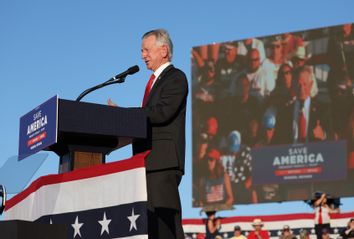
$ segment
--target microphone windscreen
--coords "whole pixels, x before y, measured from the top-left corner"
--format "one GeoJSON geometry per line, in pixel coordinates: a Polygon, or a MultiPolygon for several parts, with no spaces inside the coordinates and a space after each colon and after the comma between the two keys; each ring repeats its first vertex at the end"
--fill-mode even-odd
{"type": "Polygon", "coordinates": [[[140,66],[136,65],[131,67],[128,69],[128,74],[130,75],[134,74],[139,71],[139,67],[140,66]]]}

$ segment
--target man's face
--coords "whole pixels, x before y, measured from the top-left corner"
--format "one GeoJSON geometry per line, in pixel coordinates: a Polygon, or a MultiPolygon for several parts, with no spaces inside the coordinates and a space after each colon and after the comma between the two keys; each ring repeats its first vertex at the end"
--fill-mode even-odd
{"type": "Polygon", "coordinates": [[[166,45],[162,45],[160,46],[157,44],[156,37],[153,35],[146,37],[142,40],[142,45],[141,52],[142,58],[144,61],[147,67],[147,69],[154,71],[158,69],[158,67],[167,62],[168,54],[168,50],[166,45]]]}
{"type": "Polygon", "coordinates": [[[277,43],[273,43],[271,46],[272,55],[274,56],[278,56],[282,55],[283,47],[281,43],[279,42],[275,42],[277,43]]]}
{"type": "Polygon", "coordinates": [[[251,38],[249,38],[245,40],[244,43],[246,45],[251,45],[252,44],[252,40],[254,39],[251,38]]]}
{"type": "Polygon", "coordinates": [[[210,172],[214,171],[214,170],[216,166],[216,159],[209,157],[208,160],[208,168],[210,172]]]}
{"type": "Polygon", "coordinates": [[[284,229],[283,231],[283,235],[286,236],[290,235],[290,230],[288,229],[284,229]]]}
{"type": "Polygon", "coordinates": [[[208,61],[207,64],[207,69],[208,69],[207,73],[208,79],[214,79],[216,73],[215,70],[215,65],[213,61],[208,61]]]}
{"type": "Polygon", "coordinates": [[[255,231],[261,231],[262,227],[261,225],[255,225],[254,227],[255,231]]]}
{"type": "Polygon", "coordinates": [[[310,80],[310,76],[309,72],[303,71],[304,72],[300,72],[297,82],[298,90],[298,98],[301,100],[306,100],[310,95],[310,93],[312,85],[313,82],[310,80]]]}
{"type": "Polygon", "coordinates": [[[322,235],[322,239],[329,239],[330,237],[329,233],[323,233],[322,235]]]}
{"type": "Polygon", "coordinates": [[[216,135],[218,131],[218,123],[216,119],[214,118],[210,118],[209,120],[208,118],[207,125],[207,134],[212,137],[216,135]]]}
{"type": "Polygon", "coordinates": [[[275,130],[274,128],[270,129],[266,129],[266,136],[268,140],[271,140],[273,138],[275,130]]]}
{"type": "Polygon", "coordinates": [[[239,230],[235,230],[234,232],[234,236],[238,236],[237,237],[241,235],[241,231],[239,230]]]}
{"type": "Polygon", "coordinates": [[[231,63],[234,62],[237,56],[237,48],[233,46],[231,47],[232,46],[227,46],[225,49],[225,54],[227,62],[231,63]]]}
{"type": "Polygon", "coordinates": [[[349,228],[354,229],[354,220],[350,222],[349,227],[349,228]]]}
{"type": "Polygon", "coordinates": [[[249,64],[251,72],[255,72],[260,66],[260,59],[259,52],[256,50],[252,50],[249,56],[249,64]]]}
{"type": "Polygon", "coordinates": [[[342,27],[343,32],[344,36],[349,36],[352,30],[352,25],[350,24],[344,24],[342,27]]]}
{"type": "Polygon", "coordinates": [[[296,57],[294,60],[294,67],[297,68],[301,67],[305,65],[305,59],[303,59],[296,57]]]}

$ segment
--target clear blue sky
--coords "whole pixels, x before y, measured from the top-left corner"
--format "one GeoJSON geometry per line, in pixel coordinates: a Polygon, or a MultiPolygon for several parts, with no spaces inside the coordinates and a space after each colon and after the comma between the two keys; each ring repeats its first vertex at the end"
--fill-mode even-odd
{"type": "MultiPolygon", "coordinates": [[[[190,51],[193,46],[292,31],[309,29],[354,22],[354,1],[348,0],[337,1],[331,0],[311,1],[307,0],[287,1],[274,0],[244,1],[221,0],[217,1],[185,0],[176,1],[100,0],[63,0],[59,1],[37,0],[0,0],[0,77],[1,87],[0,102],[2,112],[0,118],[1,133],[0,142],[0,165],[11,156],[17,154],[19,117],[57,93],[60,98],[74,100],[83,90],[106,80],[133,65],[138,64],[141,69],[139,73],[129,77],[123,85],[113,85],[95,92],[85,97],[84,101],[105,104],[109,96],[122,107],[136,106],[140,104],[146,82],[150,74],[140,57],[141,35],[147,31],[156,28],[164,28],[169,31],[175,46],[173,63],[184,71],[191,81],[190,51]]],[[[302,202],[239,206],[236,210],[220,214],[224,216],[277,214],[297,212],[311,212],[310,208],[302,202]]],[[[199,209],[192,209],[191,176],[191,102],[189,97],[187,121],[187,143],[186,174],[180,187],[184,218],[192,218],[199,217],[199,209]]],[[[52,173],[57,173],[58,165],[58,156],[51,154],[33,178],[52,173]]],[[[128,148],[109,155],[108,162],[128,157],[132,154],[128,148]]],[[[354,211],[354,198],[343,199],[343,211],[354,211]]]]}

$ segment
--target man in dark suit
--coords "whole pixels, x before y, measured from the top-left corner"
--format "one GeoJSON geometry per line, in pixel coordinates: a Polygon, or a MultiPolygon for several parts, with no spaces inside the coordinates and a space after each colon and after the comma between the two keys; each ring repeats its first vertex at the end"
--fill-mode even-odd
{"type": "MultiPolygon", "coordinates": [[[[279,137],[276,141],[277,143],[290,144],[298,144],[330,140],[333,136],[331,128],[330,113],[329,109],[324,103],[320,102],[315,98],[311,98],[311,91],[314,80],[311,67],[303,66],[294,71],[294,78],[296,90],[296,100],[289,105],[289,108],[283,111],[278,111],[278,117],[276,120],[275,136],[279,137]]],[[[316,184],[312,183],[310,184],[288,184],[281,189],[287,200],[302,200],[310,197],[314,188],[317,188],[316,184]]]]}
{"type": "Polygon", "coordinates": [[[296,100],[289,107],[289,111],[285,112],[279,111],[278,113],[275,137],[277,138],[276,142],[285,144],[288,143],[304,143],[321,141],[331,139],[332,135],[329,107],[315,99],[311,97],[311,89],[314,81],[313,76],[312,69],[306,65],[297,69],[294,73],[296,92],[296,100]]]}
{"type": "Polygon", "coordinates": [[[147,84],[143,101],[142,108],[146,111],[148,118],[148,138],[133,142],[133,153],[135,154],[149,150],[151,151],[146,160],[147,185],[148,199],[148,228],[149,238],[154,239],[161,239],[184,238],[181,217],[181,207],[178,189],[184,171],[185,157],[185,127],[186,105],[188,90],[188,83],[185,74],[180,70],[174,67],[170,62],[172,58],[173,46],[170,38],[168,32],[162,29],[158,29],[145,33],[142,39],[142,57],[148,69],[154,72],[147,84]]]}
{"type": "Polygon", "coordinates": [[[327,140],[331,137],[331,133],[330,116],[328,108],[323,104],[322,104],[314,98],[311,98],[311,90],[314,82],[312,70],[309,66],[299,67],[295,73],[295,78],[297,86],[297,99],[294,103],[293,128],[293,135],[294,143],[303,142],[310,142],[327,140]]]}

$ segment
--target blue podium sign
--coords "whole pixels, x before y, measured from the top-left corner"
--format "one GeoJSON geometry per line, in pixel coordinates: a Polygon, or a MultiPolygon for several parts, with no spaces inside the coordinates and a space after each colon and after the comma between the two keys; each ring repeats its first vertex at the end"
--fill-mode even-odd
{"type": "Polygon", "coordinates": [[[19,142],[19,146],[18,159],[21,160],[31,155],[56,143],[57,142],[58,122],[58,96],[56,95],[40,105],[31,111],[20,118],[19,142]]]}
{"type": "Polygon", "coordinates": [[[294,145],[273,146],[262,148],[252,150],[252,166],[253,170],[252,175],[253,182],[255,185],[270,184],[293,183],[316,182],[342,180],[346,178],[347,170],[346,162],[347,156],[347,145],[346,141],[327,141],[322,142],[294,145]]]}

